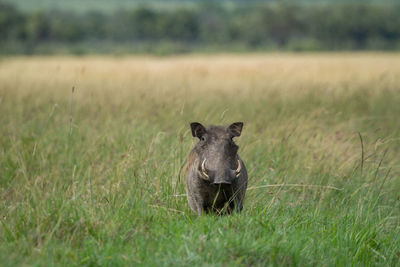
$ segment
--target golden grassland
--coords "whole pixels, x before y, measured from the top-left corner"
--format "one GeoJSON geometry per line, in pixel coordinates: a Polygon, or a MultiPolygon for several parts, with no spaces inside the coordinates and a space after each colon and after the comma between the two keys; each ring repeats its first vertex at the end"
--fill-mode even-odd
{"type": "Polygon", "coordinates": [[[399,54],[381,53],[332,53],[328,54],[270,54],[238,55],[206,55],[174,56],[162,58],[141,56],[133,57],[36,57],[32,58],[20,57],[2,60],[1,69],[2,84],[8,84],[17,82],[22,85],[28,84],[27,89],[41,89],[56,88],[78,84],[86,90],[100,87],[104,90],[126,89],[130,90],[144,88],[169,90],[178,91],[182,90],[197,91],[201,86],[201,90],[218,90],[239,91],[243,93],[248,93],[257,90],[268,91],[276,89],[282,92],[298,93],[302,91],[319,89],[324,91],[337,90],[341,85],[364,86],[369,87],[378,82],[377,90],[381,89],[383,81],[385,86],[393,87],[398,83],[400,67],[399,54]]]}
{"type": "MultiPolygon", "coordinates": [[[[380,53],[330,53],[326,54],[290,54],[208,55],[174,56],[162,58],[146,56],[126,57],[101,57],[97,56],[79,57],[38,57],[30,58],[22,57],[3,59],[0,66],[0,81],[3,94],[10,94],[22,101],[27,98],[31,101],[40,103],[42,94],[56,100],[73,101],[72,105],[84,106],[88,109],[112,106],[113,112],[130,104],[140,106],[137,110],[143,120],[150,114],[160,112],[157,106],[152,111],[152,105],[168,105],[167,110],[175,109],[176,114],[182,115],[187,111],[193,115],[192,120],[198,119],[208,123],[220,123],[228,113],[240,114],[240,110],[229,110],[230,106],[239,102],[247,110],[252,107],[268,113],[269,106],[263,107],[259,100],[269,97],[284,104],[281,108],[298,99],[303,100],[305,105],[310,101],[338,98],[342,96],[344,100],[354,93],[358,93],[367,101],[373,102],[375,97],[387,91],[396,92],[400,83],[400,54],[380,53]],[[209,113],[199,110],[208,104],[212,107],[209,113]],[[71,95],[71,87],[75,87],[75,92],[71,95]]],[[[318,122],[312,120],[314,115],[328,112],[322,102],[301,116],[283,121],[274,126],[279,135],[291,128],[307,127],[318,122]]],[[[349,134],[354,135],[358,130],[347,127],[354,121],[343,121],[339,124],[326,128],[321,141],[325,143],[326,139],[342,130],[350,130],[349,134]]],[[[245,119],[251,128],[256,120],[238,115],[238,119],[245,119]]],[[[372,119],[364,115],[351,119],[355,121],[372,119]]],[[[342,145],[327,143],[325,147],[342,145]]],[[[345,112],[337,108],[336,113],[345,112]]],[[[353,148],[359,150],[359,143],[353,148]]],[[[187,122],[181,126],[187,128],[187,122]]]]}
{"type": "Polygon", "coordinates": [[[400,135],[400,53],[332,53],[310,54],[254,54],[189,55],[165,57],[137,56],[115,57],[97,56],[9,57],[0,60],[0,109],[1,113],[0,188],[2,223],[0,230],[0,258],[16,264],[133,264],[159,264],[157,257],[151,257],[151,251],[164,258],[167,265],[182,264],[239,264],[262,265],[267,263],[308,264],[380,264],[393,265],[399,259],[400,135]],[[189,124],[192,120],[207,124],[226,124],[236,121],[245,121],[244,133],[237,141],[249,172],[249,189],[243,214],[226,218],[212,217],[198,220],[188,207],[184,194],[183,166],[190,149],[195,142],[190,133],[189,124]],[[219,241],[225,238],[228,245],[233,245],[231,256],[219,241]],[[217,255],[209,254],[203,242],[205,237],[217,255]],[[318,222],[326,220],[332,222],[323,226],[318,222]],[[307,231],[298,225],[310,225],[307,231]],[[206,228],[207,223],[213,224],[216,228],[206,228]],[[314,248],[315,241],[320,245],[320,250],[314,248]],[[177,240],[170,241],[171,232],[177,240]],[[238,231],[243,241],[238,243],[238,231]],[[178,256],[169,254],[172,249],[178,256]],[[154,244],[154,236],[160,241],[154,244]]]}

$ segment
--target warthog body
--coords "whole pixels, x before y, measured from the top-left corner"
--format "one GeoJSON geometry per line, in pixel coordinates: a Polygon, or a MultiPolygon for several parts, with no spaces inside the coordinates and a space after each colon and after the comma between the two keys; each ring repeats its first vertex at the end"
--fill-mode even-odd
{"type": "Polygon", "coordinates": [[[243,123],[239,122],[231,124],[229,127],[216,126],[212,126],[205,128],[201,123],[191,123],[191,128],[193,137],[198,137],[199,141],[192,150],[189,156],[186,172],[186,188],[189,204],[192,210],[201,215],[203,212],[230,213],[234,211],[238,212],[242,210],[246,191],[248,178],[246,169],[244,163],[237,153],[239,147],[234,143],[233,138],[241,135],[243,123]]]}

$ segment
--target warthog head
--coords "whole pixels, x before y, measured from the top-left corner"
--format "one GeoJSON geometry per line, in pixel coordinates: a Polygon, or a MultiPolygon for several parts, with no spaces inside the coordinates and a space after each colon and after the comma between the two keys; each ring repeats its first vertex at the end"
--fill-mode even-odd
{"type": "Polygon", "coordinates": [[[195,122],[191,124],[192,135],[199,138],[199,142],[194,149],[199,160],[198,170],[200,177],[214,185],[221,184],[232,184],[239,176],[242,170],[241,162],[237,156],[238,146],[234,143],[233,138],[241,135],[243,124],[242,122],[237,122],[232,124],[226,128],[219,126],[211,126],[207,129],[199,123],[195,122]]]}

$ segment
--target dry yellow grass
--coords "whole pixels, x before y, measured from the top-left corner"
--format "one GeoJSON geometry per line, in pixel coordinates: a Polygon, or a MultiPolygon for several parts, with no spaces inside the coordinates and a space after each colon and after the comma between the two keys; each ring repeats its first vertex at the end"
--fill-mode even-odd
{"type": "MultiPolygon", "coordinates": [[[[210,100],[214,101],[226,97],[226,101],[248,100],[247,104],[251,106],[253,101],[270,95],[275,99],[288,103],[308,94],[317,94],[320,99],[348,96],[353,90],[371,99],[385,91],[396,91],[400,82],[400,54],[380,53],[329,53],[327,54],[264,54],[242,55],[205,55],[175,56],[162,58],[145,56],[131,57],[20,57],[3,59],[0,64],[0,82],[3,93],[10,93],[21,99],[32,97],[29,101],[41,102],[41,96],[50,94],[53,99],[70,101],[72,87],[77,88],[73,98],[77,105],[100,106],[104,105],[123,106],[129,101],[145,106],[148,101],[162,105],[171,104],[180,115],[188,108],[188,104],[210,100]]],[[[328,112],[322,103],[305,113],[274,125],[277,138],[292,127],[299,131],[302,127],[310,129],[317,126],[319,122],[313,118],[328,112]]],[[[352,124],[354,120],[369,120],[365,115],[348,121],[344,121],[323,132],[316,132],[317,136],[312,142],[319,140],[311,149],[316,151],[333,146],[328,140],[343,139],[343,130],[350,129],[342,124],[352,124]]],[[[215,116],[220,116],[229,111],[229,102],[225,106],[222,101],[219,110],[220,114],[201,113],[199,117],[217,123],[215,116]]],[[[335,144],[334,148],[344,144],[335,144]]],[[[252,118],[246,118],[250,123],[252,118]]],[[[268,111],[268,106],[263,111],[268,111]]],[[[354,136],[354,132],[349,133],[354,136]]]]}
{"type": "Polygon", "coordinates": [[[359,54],[345,53],[333,54],[278,54],[182,56],[178,56],[162,58],[148,57],[41,57],[28,58],[23,57],[3,59],[0,65],[0,81],[4,86],[43,90],[60,90],[73,85],[78,86],[83,90],[94,90],[99,89],[112,91],[118,89],[132,90],[145,88],[149,90],[173,91],[180,90],[194,91],[223,90],[244,92],[278,90],[283,93],[296,93],[300,91],[317,90],[325,91],[330,90],[338,90],[350,85],[354,88],[375,86],[376,90],[380,90],[383,85],[390,88],[398,85],[400,77],[400,54],[373,53],[359,54]]]}
{"type": "MultiPolygon", "coordinates": [[[[273,98],[286,103],[291,99],[295,100],[307,94],[317,94],[320,99],[347,96],[353,91],[365,91],[366,98],[371,98],[385,90],[397,90],[400,83],[400,54],[380,53],[329,53],[327,54],[264,54],[242,55],[205,55],[175,56],[162,58],[145,56],[129,57],[20,57],[3,59],[0,65],[0,80],[2,92],[11,91],[22,99],[27,95],[33,96],[31,100],[40,102],[40,96],[50,94],[54,98],[69,101],[72,86],[76,88],[74,99],[78,105],[100,106],[105,105],[124,106],[129,99],[137,104],[151,102],[170,104],[177,109],[177,113],[181,114],[188,108],[188,104],[198,101],[216,100],[226,96],[226,100],[236,102],[241,99],[248,99],[247,104],[251,106],[252,101],[272,94],[273,98]]],[[[298,131],[305,127],[309,129],[315,127],[319,122],[313,118],[327,112],[324,105],[319,105],[307,113],[274,125],[277,138],[292,127],[298,131]]],[[[319,140],[311,149],[315,151],[324,150],[333,145],[330,141],[344,138],[343,124],[350,124],[354,121],[344,121],[319,134],[312,142],[319,140]]],[[[220,114],[202,114],[198,117],[217,123],[215,116],[220,116],[229,109],[229,104],[220,104],[220,114]]],[[[369,120],[364,115],[351,120],[369,120]]],[[[354,136],[354,130],[347,134],[354,136]]],[[[334,148],[343,144],[335,143],[334,148]]]]}

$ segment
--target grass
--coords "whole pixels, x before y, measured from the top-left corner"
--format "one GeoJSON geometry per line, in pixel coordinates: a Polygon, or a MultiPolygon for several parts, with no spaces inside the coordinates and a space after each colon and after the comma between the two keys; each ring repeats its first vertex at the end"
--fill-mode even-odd
{"type": "Polygon", "coordinates": [[[400,87],[400,55],[373,53],[343,54],[305,54],[197,55],[174,57],[26,57],[3,58],[0,64],[0,218],[0,263],[5,266],[26,265],[112,265],[178,266],[183,265],[239,266],[245,265],[330,266],[399,266],[400,258],[400,87]],[[232,216],[197,216],[189,209],[184,192],[184,168],[186,157],[196,141],[191,137],[189,125],[191,121],[218,124],[245,121],[244,131],[237,141],[249,172],[249,187],[243,212],[232,216]]]}
{"type": "MultiPolygon", "coordinates": [[[[114,0],[110,1],[106,0],[70,0],[66,1],[46,0],[1,0],[2,2],[14,4],[22,10],[27,12],[49,10],[61,10],[72,11],[80,13],[85,12],[95,11],[109,13],[120,9],[133,8],[144,6],[165,10],[183,8],[181,7],[192,8],[198,6],[201,1],[193,0],[114,0]]],[[[228,7],[244,5],[253,5],[262,4],[271,1],[256,0],[250,1],[224,0],[218,2],[222,5],[228,7]]],[[[338,0],[334,1],[330,0],[303,0],[301,1],[294,1],[303,4],[333,4],[350,2],[348,0],[338,0]]],[[[373,4],[397,4],[396,0],[351,0],[351,2],[367,2],[373,4]]]]}
{"type": "Polygon", "coordinates": [[[189,1],[177,1],[173,0],[167,1],[154,0],[150,1],[142,0],[115,0],[111,1],[103,0],[82,0],[84,1],[76,0],[63,1],[47,0],[37,0],[33,1],[25,0],[2,0],[2,2],[14,4],[23,11],[28,12],[59,10],[64,11],[71,11],[81,13],[89,12],[93,11],[105,13],[110,13],[122,9],[130,9],[144,6],[159,9],[176,9],[183,6],[189,8],[195,6],[195,2],[189,1]]]}

